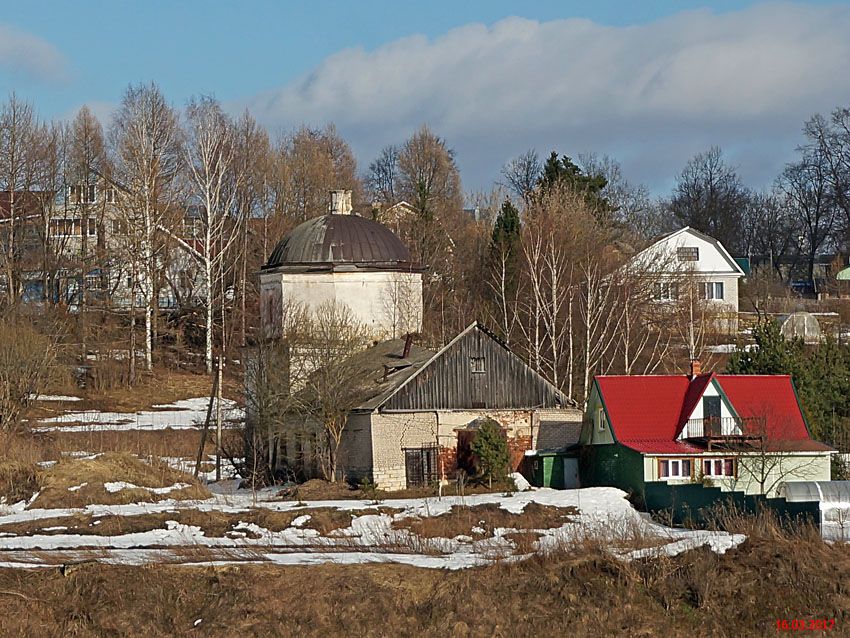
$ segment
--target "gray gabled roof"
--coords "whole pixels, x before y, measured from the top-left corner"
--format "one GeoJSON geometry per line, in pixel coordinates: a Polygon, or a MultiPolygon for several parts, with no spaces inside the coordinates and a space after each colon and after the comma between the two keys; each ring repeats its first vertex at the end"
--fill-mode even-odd
{"type": "MultiPolygon", "coordinates": [[[[558,402],[565,407],[577,404],[563,394],[541,375],[532,370],[496,335],[480,323],[474,322],[436,352],[413,346],[409,357],[404,360],[398,359],[398,353],[402,352],[404,341],[400,339],[377,344],[372,348],[355,356],[362,357],[364,372],[364,382],[373,379],[372,385],[364,387],[364,401],[354,410],[361,411],[372,411],[382,409],[408,385],[415,382],[420,375],[424,375],[439,360],[467,335],[476,330],[489,337],[517,369],[521,369],[526,377],[532,378],[534,382],[545,388],[545,393],[552,397],[557,397],[558,402]],[[407,366],[377,382],[373,380],[383,371],[385,363],[392,365],[394,360],[407,366]]],[[[465,408],[474,408],[471,404],[465,408]]]]}

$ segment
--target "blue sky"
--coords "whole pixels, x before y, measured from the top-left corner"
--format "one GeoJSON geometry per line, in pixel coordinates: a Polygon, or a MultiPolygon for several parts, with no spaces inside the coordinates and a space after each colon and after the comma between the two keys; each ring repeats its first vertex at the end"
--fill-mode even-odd
{"type": "Polygon", "coordinates": [[[400,142],[423,123],[428,123],[456,149],[467,190],[488,187],[506,160],[532,146],[544,154],[553,147],[573,155],[594,150],[621,159],[627,176],[663,192],[687,157],[715,142],[722,146],[750,183],[764,186],[793,152],[805,117],[850,102],[850,80],[845,68],[850,48],[850,7],[845,3],[662,2],[658,1],[507,2],[494,0],[455,2],[163,2],[11,2],[0,11],[0,95],[13,91],[32,101],[43,118],[69,117],[86,102],[105,120],[129,82],[155,80],[177,107],[193,94],[214,93],[233,113],[247,107],[273,131],[333,121],[353,146],[362,169],[386,143],[400,142]]]}

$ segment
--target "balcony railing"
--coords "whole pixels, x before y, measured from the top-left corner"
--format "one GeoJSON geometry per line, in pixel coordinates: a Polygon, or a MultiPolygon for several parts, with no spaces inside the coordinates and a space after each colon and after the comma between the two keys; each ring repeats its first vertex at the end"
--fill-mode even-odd
{"type": "Polygon", "coordinates": [[[748,437],[759,436],[759,427],[761,420],[757,418],[722,417],[707,417],[705,418],[689,419],[687,423],[687,438],[715,438],[743,436],[748,437]]]}

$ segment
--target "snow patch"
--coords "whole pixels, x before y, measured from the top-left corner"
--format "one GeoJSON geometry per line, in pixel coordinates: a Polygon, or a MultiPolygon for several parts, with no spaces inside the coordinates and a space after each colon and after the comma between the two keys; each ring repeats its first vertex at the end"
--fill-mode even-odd
{"type": "Polygon", "coordinates": [[[531,485],[523,475],[517,472],[509,474],[509,478],[513,480],[516,490],[521,492],[526,491],[531,489],[531,485]]]}
{"type": "MultiPolygon", "coordinates": [[[[209,400],[208,396],[181,400],[168,404],[153,405],[151,409],[132,413],[105,412],[94,410],[67,413],[56,417],[41,420],[40,424],[74,424],[72,425],[46,425],[33,430],[39,432],[55,431],[62,432],[95,431],[155,430],[170,429],[192,429],[204,424],[209,400]]],[[[238,422],[244,419],[244,411],[231,400],[222,399],[222,409],[229,428],[233,422],[238,422]]]]}
{"type": "Polygon", "coordinates": [[[111,493],[115,493],[125,489],[138,489],[145,490],[158,495],[167,494],[173,491],[190,487],[190,484],[181,483],[177,483],[173,485],[159,488],[151,487],[139,486],[132,483],[121,481],[109,482],[104,483],[104,488],[111,493]]]}

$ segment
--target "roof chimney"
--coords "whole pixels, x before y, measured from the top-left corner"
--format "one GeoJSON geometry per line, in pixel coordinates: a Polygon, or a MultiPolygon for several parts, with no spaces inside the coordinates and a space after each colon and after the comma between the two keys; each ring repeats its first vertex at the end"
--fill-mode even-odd
{"type": "Polygon", "coordinates": [[[413,340],[413,334],[408,332],[405,338],[405,342],[402,357],[402,359],[406,359],[409,356],[413,340]]]}
{"type": "Polygon", "coordinates": [[[701,374],[701,363],[699,359],[692,359],[690,362],[690,375],[692,379],[701,374]]]}
{"type": "Polygon", "coordinates": [[[343,215],[352,214],[351,194],[351,190],[331,190],[330,193],[331,197],[330,206],[330,210],[331,214],[339,214],[343,215]]]}

